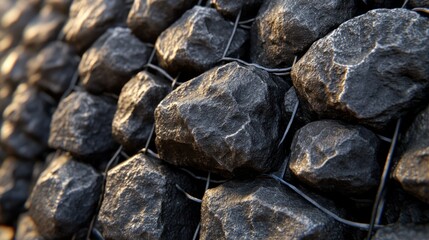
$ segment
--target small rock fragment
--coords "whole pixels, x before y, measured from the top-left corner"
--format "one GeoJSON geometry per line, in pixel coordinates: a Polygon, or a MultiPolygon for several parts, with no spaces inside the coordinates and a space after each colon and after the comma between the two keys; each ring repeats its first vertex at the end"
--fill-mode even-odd
{"type": "Polygon", "coordinates": [[[146,71],[142,71],[135,76],[123,87],[119,98],[118,105],[113,122],[112,129],[112,134],[116,141],[117,141],[129,151],[136,152],[144,147],[150,135],[154,122],[154,113],[155,109],[159,103],[171,90],[170,84],[158,77],[146,71]]]}
{"type": "Polygon", "coordinates": [[[150,54],[150,50],[132,34],[128,28],[117,28],[110,29],[106,32],[85,52],[79,65],[79,71],[82,83],[86,90],[90,92],[97,93],[107,92],[114,93],[119,93],[124,84],[147,63],[150,54]]]}
{"type": "Polygon", "coordinates": [[[45,240],[40,234],[37,230],[37,226],[28,214],[22,214],[18,221],[16,233],[15,238],[17,240],[45,240]]]}
{"type": "Polygon", "coordinates": [[[142,154],[138,154],[109,171],[107,179],[105,196],[98,217],[98,221],[104,237],[107,239],[123,240],[128,239],[191,239],[199,221],[199,205],[186,198],[184,194],[175,187],[176,184],[192,194],[195,189],[189,177],[165,165],[159,160],[152,159],[142,154]]]}
{"type": "MultiPolygon", "coordinates": [[[[215,9],[208,8],[196,6],[189,10],[178,20],[161,34],[157,40],[155,45],[157,56],[161,66],[168,71],[175,74],[179,71],[188,71],[197,74],[201,73],[211,68],[221,59],[228,42],[233,29],[233,23],[223,19],[215,9]]],[[[237,53],[247,38],[247,33],[241,29],[237,29],[230,47],[229,47],[227,55],[237,53]]]]}
{"type": "Polygon", "coordinates": [[[255,14],[258,10],[260,6],[263,2],[262,0],[237,0],[233,1],[225,0],[211,0],[211,5],[215,7],[218,12],[224,16],[229,18],[233,18],[238,14],[240,10],[242,11],[241,16],[244,17],[251,16],[255,14]]]}
{"type": "Polygon", "coordinates": [[[372,239],[375,240],[402,240],[406,239],[421,240],[429,239],[429,224],[422,225],[418,225],[410,224],[405,225],[395,224],[397,225],[392,225],[384,227],[378,230],[372,239]]]}

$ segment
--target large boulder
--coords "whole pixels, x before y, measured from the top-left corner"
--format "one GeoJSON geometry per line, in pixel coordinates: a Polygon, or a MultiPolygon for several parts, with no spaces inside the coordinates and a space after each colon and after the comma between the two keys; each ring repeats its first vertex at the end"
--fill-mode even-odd
{"type": "Polygon", "coordinates": [[[429,96],[429,47],[427,43],[429,39],[429,19],[415,12],[404,9],[377,9],[348,21],[322,39],[313,44],[304,56],[292,67],[292,81],[299,95],[310,108],[321,117],[342,119],[380,129],[384,128],[393,121],[403,116],[429,96]]]}

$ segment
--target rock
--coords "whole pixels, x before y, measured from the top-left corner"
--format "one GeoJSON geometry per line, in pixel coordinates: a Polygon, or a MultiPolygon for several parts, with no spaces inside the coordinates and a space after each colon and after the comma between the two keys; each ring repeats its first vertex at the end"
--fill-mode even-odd
{"type": "Polygon", "coordinates": [[[27,62],[36,54],[20,45],[18,46],[12,49],[5,57],[1,64],[0,73],[0,79],[8,82],[11,84],[17,85],[26,81],[27,71],[27,62]]]}
{"type": "Polygon", "coordinates": [[[79,71],[82,83],[86,90],[95,93],[110,92],[115,93],[119,93],[124,84],[147,63],[150,54],[150,50],[132,34],[128,28],[119,28],[110,29],[101,36],[84,54],[79,66],[79,71]]]}
{"type": "Polygon", "coordinates": [[[98,158],[102,158],[106,159],[106,155],[114,150],[117,145],[114,141],[111,134],[111,127],[116,107],[114,100],[108,97],[92,95],[86,92],[74,92],[61,101],[52,118],[49,142],[50,147],[63,150],[71,153],[74,157],[84,159],[93,160],[98,158]]]}
{"type": "MultiPolygon", "coordinates": [[[[12,100],[13,94],[15,89],[14,88],[12,85],[0,79],[0,113],[3,113],[4,109],[9,105],[12,100]]],[[[1,118],[1,115],[0,117],[1,118]]],[[[1,120],[0,121],[1,123],[1,120]]]]}
{"type": "Polygon", "coordinates": [[[18,38],[22,35],[23,30],[28,23],[37,15],[38,9],[38,4],[34,3],[30,1],[18,0],[20,1],[16,1],[12,8],[9,9],[5,14],[0,16],[0,28],[5,29],[15,37],[18,38]]]}
{"type": "Polygon", "coordinates": [[[296,93],[295,87],[291,87],[286,93],[284,97],[284,104],[285,118],[289,120],[292,116],[295,109],[296,104],[298,104],[298,108],[296,111],[295,117],[293,123],[296,126],[302,126],[306,124],[311,122],[311,117],[309,113],[307,113],[305,109],[303,109],[302,105],[296,93]]]}
{"type": "Polygon", "coordinates": [[[295,56],[300,56],[318,39],[323,37],[342,23],[351,18],[355,15],[357,10],[356,1],[352,0],[327,0],[314,2],[303,0],[274,0],[270,1],[265,1],[261,7],[251,30],[251,44],[250,51],[251,61],[268,67],[284,67],[289,66],[293,63],[295,56]]]}
{"type": "Polygon", "coordinates": [[[158,36],[173,23],[182,16],[183,13],[194,5],[198,1],[194,0],[135,0],[128,16],[127,23],[128,27],[132,30],[135,35],[145,42],[155,42],[158,36]]]}
{"type": "Polygon", "coordinates": [[[44,0],[45,5],[48,5],[52,7],[57,11],[68,15],[70,7],[71,4],[73,0],[44,0]]]}
{"type": "Polygon", "coordinates": [[[29,201],[29,214],[37,226],[38,230],[43,237],[48,239],[69,238],[82,227],[86,226],[89,222],[95,209],[101,190],[102,177],[90,166],[76,161],[67,155],[61,155],[51,163],[47,169],[40,176],[31,194],[29,201]]]}
{"type": "Polygon", "coordinates": [[[381,171],[377,161],[377,156],[380,144],[376,135],[364,127],[344,124],[340,122],[332,120],[323,120],[307,124],[296,133],[291,146],[291,155],[289,167],[295,176],[301,181],[312,187],[322,191],[331,192],[348,195],[360,195],[376,188],[379,182],[381,171]]]}
{"type": "Polygon", "coordinates": [[[429,8],[429,0],[410,0],[408,4],[411,8],[421,7],[424,8],[429,8]]]}
{"type": "Polygon", "coordinates": [[[35,88],[27,84],[24,83],[19,85],[14,94],[12,101],[4,111],[3,114],[3,119],[8,121],[18,128],[30,137],[39,142],[46,145],[49,135],[51,117],[54,110],[55,104],[47,95],[35,88]]]}
{"type": "Polygon", "coordinates": [[[16,233],[15,238],[17,240],[44,240],[44,239],[37,230],[36,224],[34,222],[28,214],[22,214],[18,221],[16,233]]]}
{"type": "MultiPolygon", "coordinates": [[[[178,20],[161,34],[157,40],[155,46],[158,59],[161,66],[165,69],[172,73],[176,73],[179,71],[188,71],[197,74],[201,73],[213,67],[221,59],[228,42],[233,29],[233,23],[223,19],[215,9],[196,6],[189,10],[178,20]]],[[[247,38],[247,33],[241,29],[237,29],[227,55],[237,53],[247,38]]]]}
{"type": "MultiPolygon", "coordinates": [[[[344,226],[319,210],[295,193],[273,180],[262,180],[258,180],[243,182],[228,182],[217,187],[207,190],[203,198],[201,213],[201,226],[200,239],[334,239],[343,239],[343,234],[344,226]]],[[[316,198],[319,203],[322,198],[316,198]]],[[[332,207],[331,202],[328,206],[332,207]]]]}
{"type": "Polygon", "coordinates": [[[64,38],[66,42],[72,45],[80,52],[84,51],[100,36],[109,28],[123,22],[133,2],[129,0],[74,0],[70,8],[69,14],[69,18],[63,29],[64,38]]]}
{"type": "Polygon", "coordinates": [[[429,224],[421,225],[408,224],[406,225],[400,225],[396,224],[398,225],[392,225],[382,228],[377,231],[375,235],[372,239],[375,240],[401,240],[405,239],[422,240],[429,239],[429,224]]]}
{"type": "Polygon", "coordinates": [[[123,87],[119,98],[118,105],[112,125],[112,132],[114,139],[131,152],[136,152],[144,147],[148,139],[154,123],[154,113],[155,109],[159,103],[171,90],[170,84],[162,79],[146,71],[142,71],[135,76],[123,87]]]}
{"type": "Polygon", "coordinates": [[[23,44],[27,47],[36,49],[40,49],[48,43],[56,39],[62,28],[67,18],[67,16],[61,13],[56,12],[53,7],[48,5],[43,7],[39,15],[32,20],[25,28],[23,34],[23,44]]]}
{"type": "MultiPolygon", "coordinates": [[[[9,52],[12,49],[18,44],[17,38],[16,38],[11,34],[5,30],[0,28],[0,67],[1,67],[3,59],[9,52]]],[[[2,79],[1,75],[0,78],[1,79],[2,79]]]]}
{"type": "Polygon", "coordinates": [[[343,24],[324,38],[317,41],[297,63],[292,69],[292,82],[303,101],[322,118],[337,118],[379,129],[385,128],[389,123],[401,117],[414,108],[421,102],[428,98],[429,77],[429,45],[425,43],[429,42],[429,20],[415,12],[403,9],[377,9],[355,18],[343,24]]]}
{"type": "Polygon", "coordinates": [[[73,49],[68,44],[57,41],[48,45],[38,53],[39,54],[28,63],[28,75],[29,83],[33,84],[50,94],[58,100],[70,86],[73,78],[76,73],[79,61],[79,58],[73,49]]]}
{"type": "Polygon", "coordinates": [[[402,6],[404,2],[403,0],[366,0],[368,7],[373,8],[398,8],[402,6]]]}
{"type": "Polygon", "coordinates": [[[400,144],[405,150],[401,155],[393,173],[393,177],[400,183],[403,189],[425,202],[429,204],[429,125],[429,105],[417,115],[412,124],[407,131],[400,144]]]}
{"type": "Polygon", "coordinates": [[[238,14],[240,10],[242,10],[242,14],[241,12],[242,17],[245,17],[254,15],[258,10],[260,6],[263,2],[262,0],[238,0],[234,1],[222,0],[211,0],[211,5],[215,7],[218,12],[224,16],[230,18],[235,18],[238,14]]]}
{"type": "Polygon", "coordinates": [[[142,154],[138,154],[109,171],[107,179],[105,196],[98,217],[98,223],[105,238],[118,240],[127,239],[191,239],[199,221],[199,206],[188,199],[174,186],[177,184],[191,194],[195,189],[190,179],[185,175],[169,167],[158,160],[152,159],[142,154]]]}
{"type": "Polygon", "coordinates": [[[175,165],[192,167],[206,171],[211,171],[227,175],[234,174],[250,174],[270,171],[280,165],[284,158],[281,148],[277,146],[285,128],[282,107],[286,84],[277,78],[271,77],[268,73],[253,67],[244,67],[234,62],[213,69],[183,84],[167,96],[158,106],[155,111],[156,141],[158,151],[161,159],[175,165]]]}
{"type": "Polygon", "coordinates": [[[9,224],[13,222],[19,214],[20,212],[24,210],[24,204],[30,192],[30,183],[32,175],[33,166],[33,162],[29,161],[24,161],[16,159],[12,157],[7,157],[1,165],[0,172],[0,223],[5,224],[9,224]]]}

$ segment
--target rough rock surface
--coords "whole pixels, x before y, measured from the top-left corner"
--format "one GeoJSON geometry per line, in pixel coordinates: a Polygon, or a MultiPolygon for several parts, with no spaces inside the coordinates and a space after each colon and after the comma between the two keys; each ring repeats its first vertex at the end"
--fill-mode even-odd
{"type": "Polygon", "coordinates": [[[377,156],[380,143],[376,135],[369,130],[360,126],[348,125],[332,120],[323,120],[307,124],[296,133],[291,147],[291,155],[289,167],[297,178],[310,186],[323,191],[334,192],[341,194],[360,194],[365,193],[377,187],[381,171],[377,161],[377,156]]]}
{"type": "Polygon", "coordinates": [[[333,219],[323,213],[298,195],[273,180],[256,180],[252,182],[229,182],[207,191],[203,198],[201,213],[201,235],[200,239],[334,239],[343,239],[342,234],[344,227],[333,219]]]}
{"type": "Polygon", "coordinates": [[[102,177],[90,166],[76,161],[67,155],[61,155],[51,163],[47,169],[40,176],[31,194],[29,201],[29,212],[36,225],[38,230],[42,236],[48,239],[69,238],[89,221],[96,206],[101,190],[102,177]]]}
{"type": "Polygon", "coordinates": [[[0,16],[0,28],[5,29],[15,37],[15,39],[19,38],[22,34],[23,30],[28,23],[37,15],[38,7],[39,4],[36,4],[30,1],[24,1],[20,0],[15,2],[12,8],[8,10],[5,14],[0,16]]]}
{"type": "Polygon", "coordinates": [[[243,17],[250,15],[252,15],[257,12],[258,9],[263,2],[262,0],[237,0],[233,1],[227,0],[211,0],[211,5],[214,6],[219,13],[226,17],[233,18],[239,13],[240,9],[242,10],[242,13],[241,13],[243,17]]]}
{"type": "Polygon", "coordinates": [[[19,219],[17,225],[17,229],[15,234],[15,240],[45,240],[40,234],[37,230],[37,228],[34,222],[28,214],[23,214],[19,219]]]}
{"type": "Polygon", "coordinates": [[[405,148],[405,152],[402,153],[399,161],[393,173],[394,178],[398,181],[405,190],[414,195],[423,201],[429,204],[429,105],[417,115],[401,142],[401,147],[405,148]]]}
{"type": "Polygon", "coordinates": [[[73,78],[76,73],[79,61],[79,58],[73,49],[68,45],[58,41],[48,45],[34,58],[28,63],[28,78],[30,83],[49,93],[53,96],[57,98],[61,97],[64,92],[69,88],[73,78]]]}
{"type": "Polygon", "coordinates": [[[304,53],[311,45],[316,40],[324,36],[339,25],[354,16],[357,10],[356,1],[352,0],[326,0],[314,2],[305,0],[273,0],[264,2],[252,27],[251,34],[251,57],[252,61],[268,67],[285,67],[291,65],[295,57],[304,53]]]}
{"type": "Polygon", "coordinates": [[[194,5],[198,1],[194,0],[135,0],[127,18],[127,24],[130,29],[132,29],[133,33],[145,42],[155,42],[158,36],[173,23],[180,18],[183,13],[194,5]]]}
{"type": "Polygon", "coordinates": [[[119,97],[118,106],[114,118],[112,126],[112,134],[116,141],[130,151],[135,152],[143,148],[147,141],[154,123],[154,113],[155,109],[159,103],[171,90],[170,84],[164,80],[146,71],[142,71],[135,76],[123,87],[119,97]]]}
{"type": "Polygon", "coordinates": [[[124,20],[128,11],[131,6],[131,2],[128,0],[74,0],[70,8],[69,18],[63,29],[64,37],[67,42],[75,47],[78,51],[82,52],[87,48],[110,27],[116,25],[124,20]]]}
{"type": "Polygon", "coordinates": [[[292,69],[292,77],[293,83],[302,99],[321,117],[342,119],[360,123],[379,129],[383,128],[394,120],[402,116],[424,99],[428,97],[429,79],[429,47],[427,43],[429,39],[429,19],[422,16],[415,12],[403,9],[377,9],[348,21],[325,37],[315,43],[292,69]]]}
{"type": "Polygon", "coordinates": [[[85,52],[79,65],[79,71],[82,83],[87,91],[95,93],[108,92],[115,93],[119,93],[124,84],[147,63],[151,51],[138,39],[133,35],[129,29],[117,27],[107,31],[85,52]]]}
{"type": "Polygon", "coordinates": [[[429,0],[410,0],[409,2],[409,6],[413,8],[420,7],[429,8],[429,0]]]}
{"type": "Polygon", "coordinates": [[[289,120],[292,116],[296,106],[298,103],[298,107],[296,111],[295,117],[293,122],[293,126],[302,126],[306,124],[307,123],[311,122],[311,117],[302,106],[302,105],[296,93],[295,87],[291,87],[286,93],[284,97],[284,104],[285,118],[289,120]]]}
{"type": "MultiPolygon", "coordinates": [[[[4,110],[9,104],[12,100],[13,95],[15,88],[10,84],[6,82],[1,80],[1,76],[0,78],[0,113],[3,113],[4,110]]],[[[0,119],[0,123],[1,125],[1,121],[0,119]]],[[[0,118],[1,120],[1,115],[0,118]]]]}
{"type": "MultiPolygon", "coordinates": [[[[189,10],[178,20],[160,35],[155,44],[157,56],[161,66],[170,72],[175,73],[179,71],[187,71],[197,73],[201,73],[211,68],[221,59],[228,42],[233,29],[233,23],[223,19],[218,12],[214,9],[196,6],[189,10]]],[[[237,29],[227,55],[237,52],[247,39],[247,33],[241,29],[237,29]]]]}
{"type": "Polygon", "coordinates": [[[113,151],[116,146],[111,134],[111,128],[112,122],[116,109],[116,104],[114,100],[108,97],[92,95],[86,92],[74,92],[61,101],[52,118],[49,140],[49,146],[54,148],[63,150],[69,152],[74,156],[78,158],[88,159],[93,159],[101,157],[106,158],[105,154],[113,151]]]}
{"type": "Polygon", "coordinates": [[[376,233],[372,239],[375,240],[402,240],[406,239],[421,240],[429,239],[429,224],[421,225],[417,225],[410,224],[406,225],[393,225],[382,228],[376,232],[376,233]]]}
{"type": "Polygon", "coordinates": [[[34,52],[24,48],[23,46],[17,46],[8,53],[2,61],[1,63],[0,76],[0,80],[7,81],[12,84],[17,85],[26,81],[27,66],[27,62],[34,56],[34,52]]]}
{"type": "Polygon", "coordinates": [[[114,239],[118,240],[133,239],[191,239],[199,220],[199,205],[186,198],[184,194],[175,187],[176,184],[192,194],[194,188],[192,182],[188,177],[165,165],[159,160],[152,159],[142,154],[138,154],[109,171],[106,186],[106,193],[98,217],[98,223],[100,224],[103,235],[106,239],[114,239]]]}
{"type": "Polygon", "coordinates": [[[277,146],[285,127],[282,108],[284,94],[286,90],[286,84],[277,78],[273,78],[267,73],[252,67],[243,67],[236,63],[230,63],[211,70],[183,84],[167,96],[158,106],[155,112],[156,140],[157,148],[161,158],[175,165],[193,167],[199,169],[227,174],[245,172],[266,172],[278,166],[283,158],[281,152],[277,146]]]}
{"type": "Polygon", "coordinates": [[[48,5],[52,7],[57,11],[61,12],[65,14],[67,14],[69,13],[69,9],[71,4],[73,0],[44,0],[45,5],[48,5]]]}

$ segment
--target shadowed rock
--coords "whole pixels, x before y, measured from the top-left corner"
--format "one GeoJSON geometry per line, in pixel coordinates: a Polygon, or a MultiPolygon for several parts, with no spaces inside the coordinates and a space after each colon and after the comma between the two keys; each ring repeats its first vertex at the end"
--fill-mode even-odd
{"type": "Polygon", "coordinates": [[[215,7],[217,11],[221,14],[226,17],[233,18],[237,15],[238,15],[239,11],[242,10],[241,16],[244,17],[255,14],[260,6],[263,2],[262,0],[237,0],[233,1],[225,0],[211,0],[211,5],[215,7]]]}
{"type": "Polygon", "coordinates": [[[36,54],[20,45],[19,45],[14,48],[6,55],[1,63],[0,74],[0,79],[16,86],[27,81],[27,64],[30,59],[36,54]]]}
{"type": "Polygon", "coordinates": [[[373,240],[402,240],[407,239],[420,240],[429,239],[429,224],[421,225],[416,225],[412,224],[402,225],[396,224],[398,225],[393,225],[382,228],[376,232],[376,233],[372,239],[373,240]]]}
{"type": "Polygon", "coordinates": [[[34,222],[28,214],[24,214],[20,216],[20,217],[17,224],[17,227],[15,235],[15,239],[18,240],[45,240],[40,234],[37,230],[36,224],[34,222]]]}

